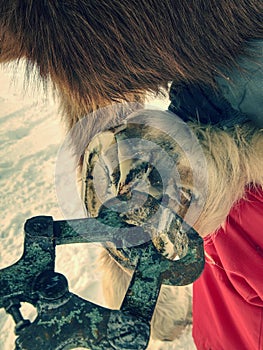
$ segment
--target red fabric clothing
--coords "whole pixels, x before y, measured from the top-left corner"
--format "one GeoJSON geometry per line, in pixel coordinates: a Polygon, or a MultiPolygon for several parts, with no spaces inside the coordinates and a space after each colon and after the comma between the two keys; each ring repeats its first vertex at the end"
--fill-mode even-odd
{"type": "Polygon", "coordinates": [[[193,296],[193,336],[198,350],[263,350],[263,344],[263,191],[259,188],[247,190],[246,199],[241,200],[237,205],[233,207],[223,227],[216,233],[205,238],[205,250],[207,254],[205,268],[200,278],[194,283],[193,296]]]}

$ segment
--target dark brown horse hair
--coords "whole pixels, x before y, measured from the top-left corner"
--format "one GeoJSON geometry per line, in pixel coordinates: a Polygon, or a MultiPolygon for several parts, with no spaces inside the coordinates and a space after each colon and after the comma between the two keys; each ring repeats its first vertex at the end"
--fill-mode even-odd
{"type": "Polygon", "coordinates": [[[147,92],[157,93],[171,81],[190,81],[212,83],[214,74],[221,74],[221,69],[234,64],[237,55],[249,53],[247,42],[262,37],[263,32],[262,9],[262,0],[110,0],[5,0],[0,3],[0,62],[8,62],[14,60],[26,59],[29,72],[35,66],[44,82],[51,80],[61,99],[68,126],[72,126],[77,120],[90,111],[113,102],[126,100],[130,101],[139,100],[147,92]]]}

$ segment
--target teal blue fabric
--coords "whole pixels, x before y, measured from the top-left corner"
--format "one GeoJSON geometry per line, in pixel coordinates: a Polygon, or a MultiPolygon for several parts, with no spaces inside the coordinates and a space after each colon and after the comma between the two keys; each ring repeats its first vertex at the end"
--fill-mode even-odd
{"type": "Polygon", "coordinates": [[[170,91],[170,98],[171,102],[169,109],[185,121],[197,121],[203,124],[208,124],[215,125],[222,128],[228,128],[234,125],[243,123],[247,121],[252,121],[260,127],[263,127],[263,41],[256,41],[249,44],[251,55],[237,61],[237,66],[228,71],[224,71],[224,77],[215,76],[215,81],[217,85],[218,89],[216,90],[209,86],[198,84],[181,83],[177,85],[172,84],[170,91]]]}
{"type": "Polygon", "coordinates": [[[251,45],[252,47],[251,58],[238,61],[240,67],[239,69],[235,68],[230,72],[226,72],[226,76],[230,79],[218,78],[216,79],[224,97],[228,100],[234,109],[245,114],[259,126],[263,128],[263,41],[256,41],[251,45]]]}

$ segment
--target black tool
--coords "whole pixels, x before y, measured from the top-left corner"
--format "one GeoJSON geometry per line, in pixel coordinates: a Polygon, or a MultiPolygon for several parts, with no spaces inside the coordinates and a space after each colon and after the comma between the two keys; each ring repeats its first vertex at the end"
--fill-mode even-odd
{"type": "Polygon", "coordinates": [[[178,285],[186,285],[192,282],[201,274],[204,265],[203,242],[201,237],[174,212],[174,219],[180,222],[180,230],[187,234],[189,241],[187,254],[178,261],[167,260],[156,248],[152,242],[150,233],[144,228],[129,225],[110,207],[106,205],[97,218],[62,221],[55,221],[49,216],[42,216],[34,217],[26,221],[24,228],[25,233],[24,252],[20,260],[14,264],[0,271],[0,308],[5,308],[8,313],[12,315],[16,324],[15,331],[18,336],[16,340],[16,350],[36,350],[41,349],[50,350],[71,349],[79,346],[90,349],[146,349],[150,334],[150,323],[160,290],[161,284],[178,285]],[[135,271],[120,310],[111,310],[89,302],[69,292],[66,277],[54,271],[55,261],[55,249],[56,245],[83,242],[87,243],[98,242],[113,242],[116,246],[130,261],[130,265],[135,271]],[[19,309],[21,302],[28,302],[36,307],[38,314],[33,323],[24,319],[19,309]]]}

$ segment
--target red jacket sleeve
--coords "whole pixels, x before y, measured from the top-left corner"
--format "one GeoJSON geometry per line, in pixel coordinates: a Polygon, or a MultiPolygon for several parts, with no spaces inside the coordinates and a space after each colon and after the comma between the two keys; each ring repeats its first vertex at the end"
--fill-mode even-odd
{"type": "Polygon", "coordinates": [[[215,259],[214,263],[218,264],[224,269],[229,280],[241,297],[249,303],[259,306],[263,306],[263,193],[262,188],[249,188],[245,199],[240,201],[231,211],[226,222],[214,236],[209,238],[206,243],[206,248],[208,255],[215,259]],[[209,245],[209,239],[213,241],[213,244],[209,245]]]}

